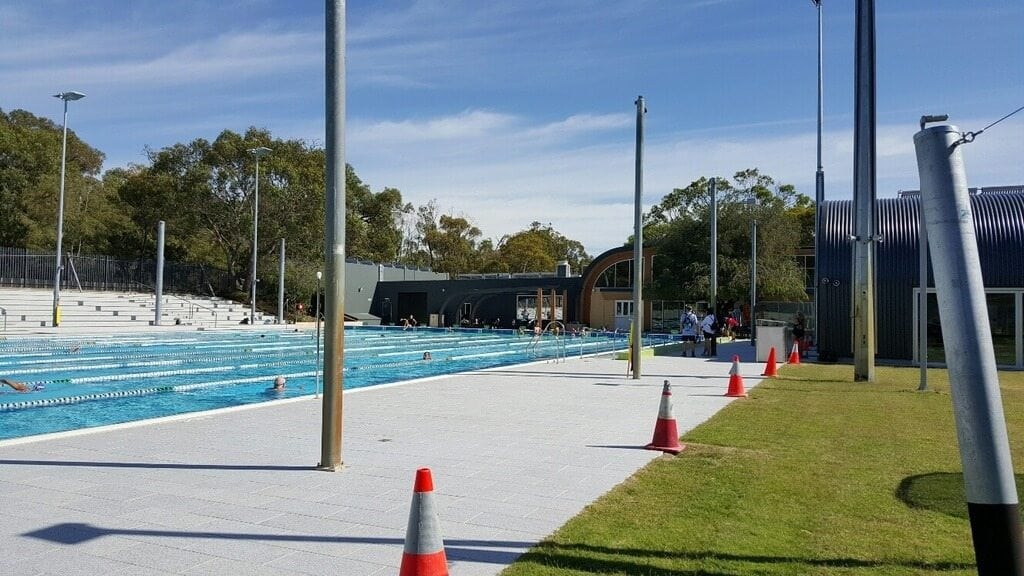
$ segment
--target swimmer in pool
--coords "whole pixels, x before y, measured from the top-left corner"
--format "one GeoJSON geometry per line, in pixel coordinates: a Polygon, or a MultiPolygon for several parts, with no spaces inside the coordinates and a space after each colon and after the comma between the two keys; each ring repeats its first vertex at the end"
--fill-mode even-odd
{"type": "Polygon", "coordinates": [[[30,391],[29,387],[25,384],[21,382],[14,380],[6,378],[0,378],[0,384],[6,385],[18,392],[28,392],[30,391]]]}
{"type": "Polygon", "coordinates": [[[281,392],[285,391],[286,385],[286,379],[282,376],[277,376],[274,381],[273,387],[267,390],[274,392],[281,392]]]}

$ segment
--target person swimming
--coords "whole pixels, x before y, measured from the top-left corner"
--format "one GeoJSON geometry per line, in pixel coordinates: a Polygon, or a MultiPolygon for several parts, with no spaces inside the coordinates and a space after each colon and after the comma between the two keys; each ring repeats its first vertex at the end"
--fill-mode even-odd
{"type": "Polygon", "coordinates": [[[14,380],[6,378],[0,378],[0,384],[6,385],[18,392],[22,392],[22,393],[30,391],[29,387],[25,384],[21,382],[14,380]]]}
{"type": "Polygon", "coordinates": [[[286,379],[282,376],[278,375],[275,379],[272,387],[267,390],[269,392],[278,392],[276,393],[284,392],[286,388],[286,379]]]}

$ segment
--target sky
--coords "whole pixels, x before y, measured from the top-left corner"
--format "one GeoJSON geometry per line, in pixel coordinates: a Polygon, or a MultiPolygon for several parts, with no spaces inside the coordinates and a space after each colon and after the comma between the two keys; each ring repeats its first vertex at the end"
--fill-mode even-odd
{"type": "MultiPolygon", "coordinates": [[[[645,212],[673,190],[704,176],[726,177],[753,167],[813,199],[816,162],[817,76],[817,10],[810,0],[510,0],[355,0],[347,2],[345,156],[362,180],[376,192],[391,186],[417,207],[435,200],[441,213],[466,217],[494,242],[539,222],[582,244],[592,256],[622,244],[633,232],[637,96],[646,100],[642,200],[645,212]]],[[[88,96],[69,105],[69,129],[106,155],[104,169],[147,163],[146,151],[255,126],[269,130],[274,137],[324,145],[324,2],[309,0],[7,0],[0,5],[0,110],[23,109],[61,124],[63,107],[53,94],[74,89],[88,96]]],[[[881,0],[876,4],[877,196],[886,198],[919,186],[912,138],[922,114],[945,114],[964,131],[977,131],[1024,104],[1024,3],[1020,0],[881,0]]],[[[853,198],[855,0],[822,0],[824,71],[823,159],[826,201],[853,198]]],[[[1024,185],[1024,115],[1024,111],[985,131],[963,151],[969,186],[1024,185]]]]}

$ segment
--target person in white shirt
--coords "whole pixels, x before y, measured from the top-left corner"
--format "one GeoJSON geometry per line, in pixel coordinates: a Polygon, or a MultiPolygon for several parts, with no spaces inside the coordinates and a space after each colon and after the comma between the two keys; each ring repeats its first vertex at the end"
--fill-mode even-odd
{"type": "Polygon", "coordinates": [[[695,356],[695,348],[697,337],[698,321],[693,311],[691,306],[686,306],[683,312],[680,316],[680,332],[682,339],[682,356],[686,356],[688,350],[691,357],[695,356]]]}
{"type": "Polygon", "coordinates": [[[714,352],[713,342],[717,336],[715,328],[716,320],[714,313],[709,311],[707,315],[703,319],[701,323],[701,328],[704,339],[704,350],[702,355],[709,358],[714,352]]]}

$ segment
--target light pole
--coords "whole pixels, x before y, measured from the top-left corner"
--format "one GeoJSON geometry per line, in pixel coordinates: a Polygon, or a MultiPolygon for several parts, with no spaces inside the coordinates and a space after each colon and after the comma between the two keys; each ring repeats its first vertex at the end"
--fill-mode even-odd
{"type": "Polygon", "coordinates": [[[315,398],[319,398],[320,369],[321,365],[320,357],[321,353],[320,326],[321,312],[320,308],[321,304],[320,295],[321,288],[322,271],[316,271],[317,281],[316,304],[315,314],[316,316],[316,357],[315,380],[315,398]]]}
{"type": "Polygon", "coordinates": [[[818,32],[817,59],[817,159],[816,184],[814,234],[814,253],[815,257],[814,280],[814,335],[815,351],[820,338],[819,329],[819,323],[820,253],[821,212],[824,199],[824,176],[822,162],[823,87],[822,62],[822,0],[811,0],[817,8],[818,32]]]}
{"type": "Polygon", "coordinates": [[[256,166],[255,189],[253,208],[253,229],[252,252],[250,287],[251,295],[250,318],[250,325],[255,324],[256,302],[257,262],[257,255],[258,253],[257,246],[259,203],[259,166],[260,158],[271,152],[270,148],[260,146],[249,150],[256,158],[256,166]]]}
{"type": "Polygon", "coordinates": [[[67,139],[67,128],[68,102],[78,100],[85,97],[85,94],[74,91],[68,91],[53,95],[53,96],[62,100],[64,104],[63,119],[63,133],[60,180],[60,187],[58,203],[56,249],[55,275],[53,299],[53,312],[52,321],[54,327],[58,327],[61,321],[60,302],[60,290],[62,259],[63,219],[67,139]]]}
{"type": "MultiPolygon", "coordinates": [[[[717,258],[718,254],[717,243],[717,228],[718,210],[716,177],[712,177],[709,182],[710,202],[710,251],[711,255],[710,268],[710,290],[709,299],[710,311],[717,323],[717,315],[718,311],[717,307],[718,271],[717,258]]],[[[716,332],[712,337],[710,349],[712,357],[717,356],[717,339],[718,335],[716,332]]]]}
{"type": "Polygon", "coordinates": [[[751,300],[750,304],[751,338],[751,345],[756,347],[756,313],[755,315],[757,295],[757,220],[752,220],[751,239],[751,277],[750,296],[751,300]]]}

